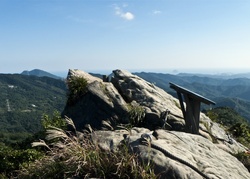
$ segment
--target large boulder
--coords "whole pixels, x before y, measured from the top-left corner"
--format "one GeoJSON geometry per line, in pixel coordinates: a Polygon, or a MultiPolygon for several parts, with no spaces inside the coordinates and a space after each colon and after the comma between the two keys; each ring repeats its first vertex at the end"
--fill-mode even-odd
{"type": "Polygon", "coordinates": [[[81,77],[86,79],[88,83],[87,88],[87,92],[81,97],[73,104],[67,104],[62,114],[70,117],[74,121],[75,125],[78,130],[82,130],[86,124],[90,124],[92,128],[97,129],[101,129],[103,121],[109,122],[112,125],[123,123],[128,123],[128,118],[127,116],[128,112],[127,103],[123,99],[116,89],[111,83],[105,82],[98,78],[88,74],[79,70],[69,70],[68,79],[75,77],[81,77]]]}
{"type": "Polygon", "coordinates": [[[129,131],[122,130],[110,131],[95,131],[92,138],[97,142],[102,149],[115,151],[121,142],[126,141],[132,152],[137,153],[140,159],[145,162],[151,161],[151,166],[158,175],[162,178],[177,179],[189,179],[215,178],[229,178],[246,179],[250,178],[250,174],[243,164],[237,160],[234,156],[221,149],[207,139],[201,136],[182,132],[172,131],[168,131],[160,129],[155,131],[151,131],[145,128],[134,128],[129,131]],[[146,133],[151,135],[153,145],[147,146],[142,143],[141,136],[146,133]],[[168,152],[164,153],[164,150],[168,152]]]}
{"type": "Polygon", "coordinates": [[[152,127],[155,122],[155,126],[153,128],[158,126],[163,127],[165,118],[168,125],[169,129],[176,130],[183,130],[185,124],[182,113],[180,109],[178,100],[174,98],[163,90],[153,84],[148,82],[137,76],[132,74],[125,70],[114,70],[113,72],[114,76],[111,81],[126,101],[128,103],[135,102],[145,109],[145,120],[148,125],[145,127],[152,127]],[[165,115],[166,111],[170,112],[168,113],[167,120],[165,115]]]}
{"type": "Polygon", "coordinates": [[[208,117],[202,113],[201,112],[200,121],[200,127],[199,134],[208,139],[220,148],[232,154],[235,154],[243,152],[247,150],[247,147],[246,147],[239,143],[230,136],[218,123],[214,122],[208,117]]]}
{"type": "Polygon", "coordinates": [[[86,124],[90,124],[94,129],[101,129],[102,125],[102,121],[107,121],[113,126],[122,123],[128,123],[131,109],[135,108],[138,106],[142,108],[145,114],[142,116],[143,126],[152,129],[164,127],[174,130],[183,130],[185,123],[180,109],[178,106],[178,101],[163,90],[148,82],[135,75],[133,75],[129,72],[125,70],[114,70],[111,82],[103,82],[103,80],[80,70],[70,70],[66,79],[71,79],[75,77],[81,77],[87,80],[88,84],[86,94],[80,98],[73,104],[67,104],[63,112],[63,114],[73,119],[77,129],[82,129],[86,124]],[[166,111],[169,111],[168,115],[166,117],[166,111]]]}

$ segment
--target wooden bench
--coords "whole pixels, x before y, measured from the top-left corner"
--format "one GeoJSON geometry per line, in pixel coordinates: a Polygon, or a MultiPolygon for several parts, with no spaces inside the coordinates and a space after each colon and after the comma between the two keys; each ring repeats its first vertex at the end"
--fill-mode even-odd
{"type": "Polygon", "coordinates": [[[185,120],[187,132],[195,134],[198,134],[199,132],[200,111],[201,102],[206,104],[209,105],[213,104],[214,106],[216,103],[202,96],[187,89],[170,82],[170,88],[174,89],[177,93],[179,100],[181,109],[185,120]],[[184,106],[184,102],[185,100],[186,105],[186,109],[184,106]]]}

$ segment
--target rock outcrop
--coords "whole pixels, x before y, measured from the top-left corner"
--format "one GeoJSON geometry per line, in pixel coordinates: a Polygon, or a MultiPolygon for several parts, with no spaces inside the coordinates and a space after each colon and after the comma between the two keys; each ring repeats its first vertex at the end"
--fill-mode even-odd
{"type": "Polygon", "coordinates": [[[109,131],[95,131],[94,138],[98,142],[100,147],[105,150],[115,150],[122,140],[125,140],[130,147],[131,151],[139,154],[140,159],[145,162],[151,161],[151,165],[157,175],[158,174],[163,178],[176,179],[174,178],[187,179],[201,179],[205,176],[212,179],[227,178],[247,179],[250,178],[250,174],[243,164],[237,160],[234,156],[216,146],[210,141],[201,136],[175,131],[170,131],[159,129],[153,132],[145,128],[136,128],[136,127],[128,131],[123,130],[109,131]],[[167,151],[167,155],[162,151],[153,147],[143,145],[141,141],[141,135],[146,133],[152,135],[152,143],[160,148],[167,151]],[[179,159],[184,161],[189,164],[181,163],[179,159]],[[128,134],[126,138],[123,138],[124,134],[128,134]],[[203,176],[197,172],[198,171],[203,174],[203,176]]]}
{"type": "Polygon", "coordinates": [[[163,90],[159,88],[153,84],[146,81],[139,77],[128,72],[124,70],[113,70],[114,76],[111,81],[118,90],[122,96],[126,101],[128,103],[134,102],[134,104],[137,104],[144,108],[145,112],[145,117],[144,121],[145,121],[144,127],[161,127],[164,125],[164,121],[166,117],[165,115],[166,111],[170,111],[167,122],[169,128],[176,130],[182,130],[184,127],[184,121],[182,117],[182,113],[178,105],[179,102],[174,98],[163,90]]]}
{"type": "Polygon", "coordinates": [[[184,132],[185,124],[179,104],[178,100],[156,86],[124,70],[114,70],[112,76],[109,81],[103,80],[78,70],[69,70],[68,79],[75,76],[85,78],[88,82],[86,94],[78,99],[76,103],[66,106],[63,114],[71,118],[74,122],[78,130],[82,130],[87,123],[94,129],[93,138],[104,150],[118,150],[117,146],[124,141],[130,146],[132,152],[139,153],[140,159],[144,161],[151,161],[156,173],[160,174],[164,178],[200,178],[204,177],[200,173],[204,174],[208,178],[250,178],[250,174],[244,166],[232,154],[245,151],[245,147],[236,141],[230,138],[222,128],[216,123],[211,121],[208,117],[201,113],[200,120],[200,135],[189,134],[184,132]],[[117,125],[130,123],[132,117],[137,123],[137,127],[130,130],[114,130],[117,125]],[[152,134],[152,143],[151,148],[141,144],[141,135],[145,133],[152,134]],[[104,121],[110,125],[112,130],[108,131],[102,130],[104,121]],[[178,158],[171,158],[171,155],[178,158]],[[184,164],[179,161],[184,160],[184,164]],[[154,148],[154,145],[159,147],[154,148]],[[191,164],[191,167],[186,164],[191,164]],[[133,110],[140,109],[140,111],[133,110]]]}
{"type": "Polygon", "coordinates": [[[79,99],[75,104],[71,105],[68,104],[64,109],[63,114],[73,119],[77,129],[79,130],[84,129],[85,125],[89,124],[95,129],[101,129],[102,125],[102,121],[108,121],[111,125],[115,125],[118,123],[128,123],[128,116],[127,118],[128,110],[127,103],[123,99],[115,87],[111,83],[105,82],[98,78],[90,75],[86,73],[79,70],[69,70],[68,76],[67,78],[69,79],[75,76],[77,77],[81,77],[86,79],[88,83],[87,88],[87,93],[79,99]]]}
{"type": "Polygon", "coordinates": [[[139,105],[145,113],[144,122],[143,126],[153,129],[158,127],[162,127],[165,123],[166,116],[164,115],[168,109],[170,112],[166,127],[175,130],[183,130],[185,123],[181,111],[178,107],[178,101],[163,90],[148,82],[124,70],[114,70],[113,72],[114,76],[112,77],[111,82],[104,82],[99,78],[89,75],[89,74],[79,70],[69,70],[68,79],[75,76],[84,78],[88,81],[87,92],[75,105],[67,105],[63,113],[65,115],[72,118],[78,129],[83,128],[85,124],[89,124],[96,129],[101,129],[102,120],[107,121],[112,125],[129,122],[129,109],[139,105]]]}

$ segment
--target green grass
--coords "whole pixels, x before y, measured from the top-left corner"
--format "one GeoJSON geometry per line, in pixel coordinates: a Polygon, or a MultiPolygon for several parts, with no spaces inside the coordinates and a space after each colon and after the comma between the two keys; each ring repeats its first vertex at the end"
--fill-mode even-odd
{"type": "Polygon", "coordinates": [[[142,106],[138,105],[134,105],[136,106],[129,106],[129,121],[132,126],[137,126],[143,123],[143,122],[145,115],[145,110],[142,106]]]}

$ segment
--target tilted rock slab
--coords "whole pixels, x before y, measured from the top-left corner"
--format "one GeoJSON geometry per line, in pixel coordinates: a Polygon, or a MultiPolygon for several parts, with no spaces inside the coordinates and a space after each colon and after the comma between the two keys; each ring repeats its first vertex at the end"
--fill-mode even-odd
{"type": "Polygon", "coordinates": [[[247,149],[248,148],[239,143],[228,135],[225,130],[222,129],[218,123],[214,122],[208,117],[205,114],[201,113],[200,118],[200,128],[199,133],[204,137],[215,143],[216,146],[230,153],[236,154],[238,153],[245,152],[247,149]]]}
{"type": "Polygon", "coordinates": [[[172,155],[185,161],[191,165],[208,178],[215,179],[250,179],[250,174],[243,164],[230,154],[219,148],[210,141],[201,136],[182,132],[170,131],[159,129],[154,132],[144,128],[134,128],[129,131],[122,130],[110,131],[95,131],[92,138],[97,142],[102,149],[114,151],[123,139],[126,141],[132,152],[138,153],[141,160],[145,162],[151,161],[151,166],[156,174],[160,174],[161,178],[177,179],[202,179],[203,177],[199,173],[189,166],[178,161],[165,154],[161,151],[151,147],[146,146],[141,143],[141,135],[145,133],[154,134],[152,138],[152,143],[157,146],[167,151],[172,155]],[[123,138],[124,134],[128,135],[126,139],[123,138]],[[157,138],[153,137],[157,135],[157,138]]]}
{"type": "Polygon", "coordinates": [[[168,122],[173,129],[178,130],[183,130],[185,123],[182,117],[182,113],[179,107],[178,108],[179,101],[175,98],[160,88],[151,83],[150,83],[139,77],[125,70],[114,70],[113,72],[114,76],[111,81],[118,90],[125,100],[129,103],[134,101],[138,104],[144,108],[146,113],[145,120],[151,122],[159,121],[159,124],[162,128],[163,124],[162,114],[168,110],[170,111],[170,115],[168,117],[168,122]]]}
{"type": "Polygon", "coordinates": [[[97,129],[101,129],[103,121],[107,121],[111,123],[111,125],[115,123],[128,123],[128,118],[127,116],[128,112],[127,103],[123,99],[114,86],[110,83],[104,82],[100,79],[79,70],[69,70],[68,78],[71,78],[75,76],[85,78],[88,82],[87,89],[87,93],[79,99],[75,104],[71,105],[67,104],[62,114],[70,117],[74,121],[75,125],[78,130],[82,130],[86,124],[90,124],[92,128],[97,129]]]}
{"type": "Polygon", "coordinates": [[[167,121],[172,129],[179,130],[183,130],[185,123],[181,111],[178,107],[178,101],[163,90],[148,82],[135,75],[133,75],[129,72],[124,70],[114,70],[111,82],[104,82],[100,79],[80,70],[69,70],[68,79],[75,77],[84,77],[88,82],[87,93],[73,105],[67,104],[63,112],[63,114],[73,119],[77,129],[82,129],[86,124],[90,124],[94,129],[101,129],[102,121],[107,121],[111,123],[111,125],[122,123],[128,123],[129,119],[128,120],[129,111],[128,107],[132,104],[139,105],[145,109],[145,120],[153,130],[156,127],[162,127],[164,124],[164,116],[161,115],[168,110],[171,112],[167,121]]]}

